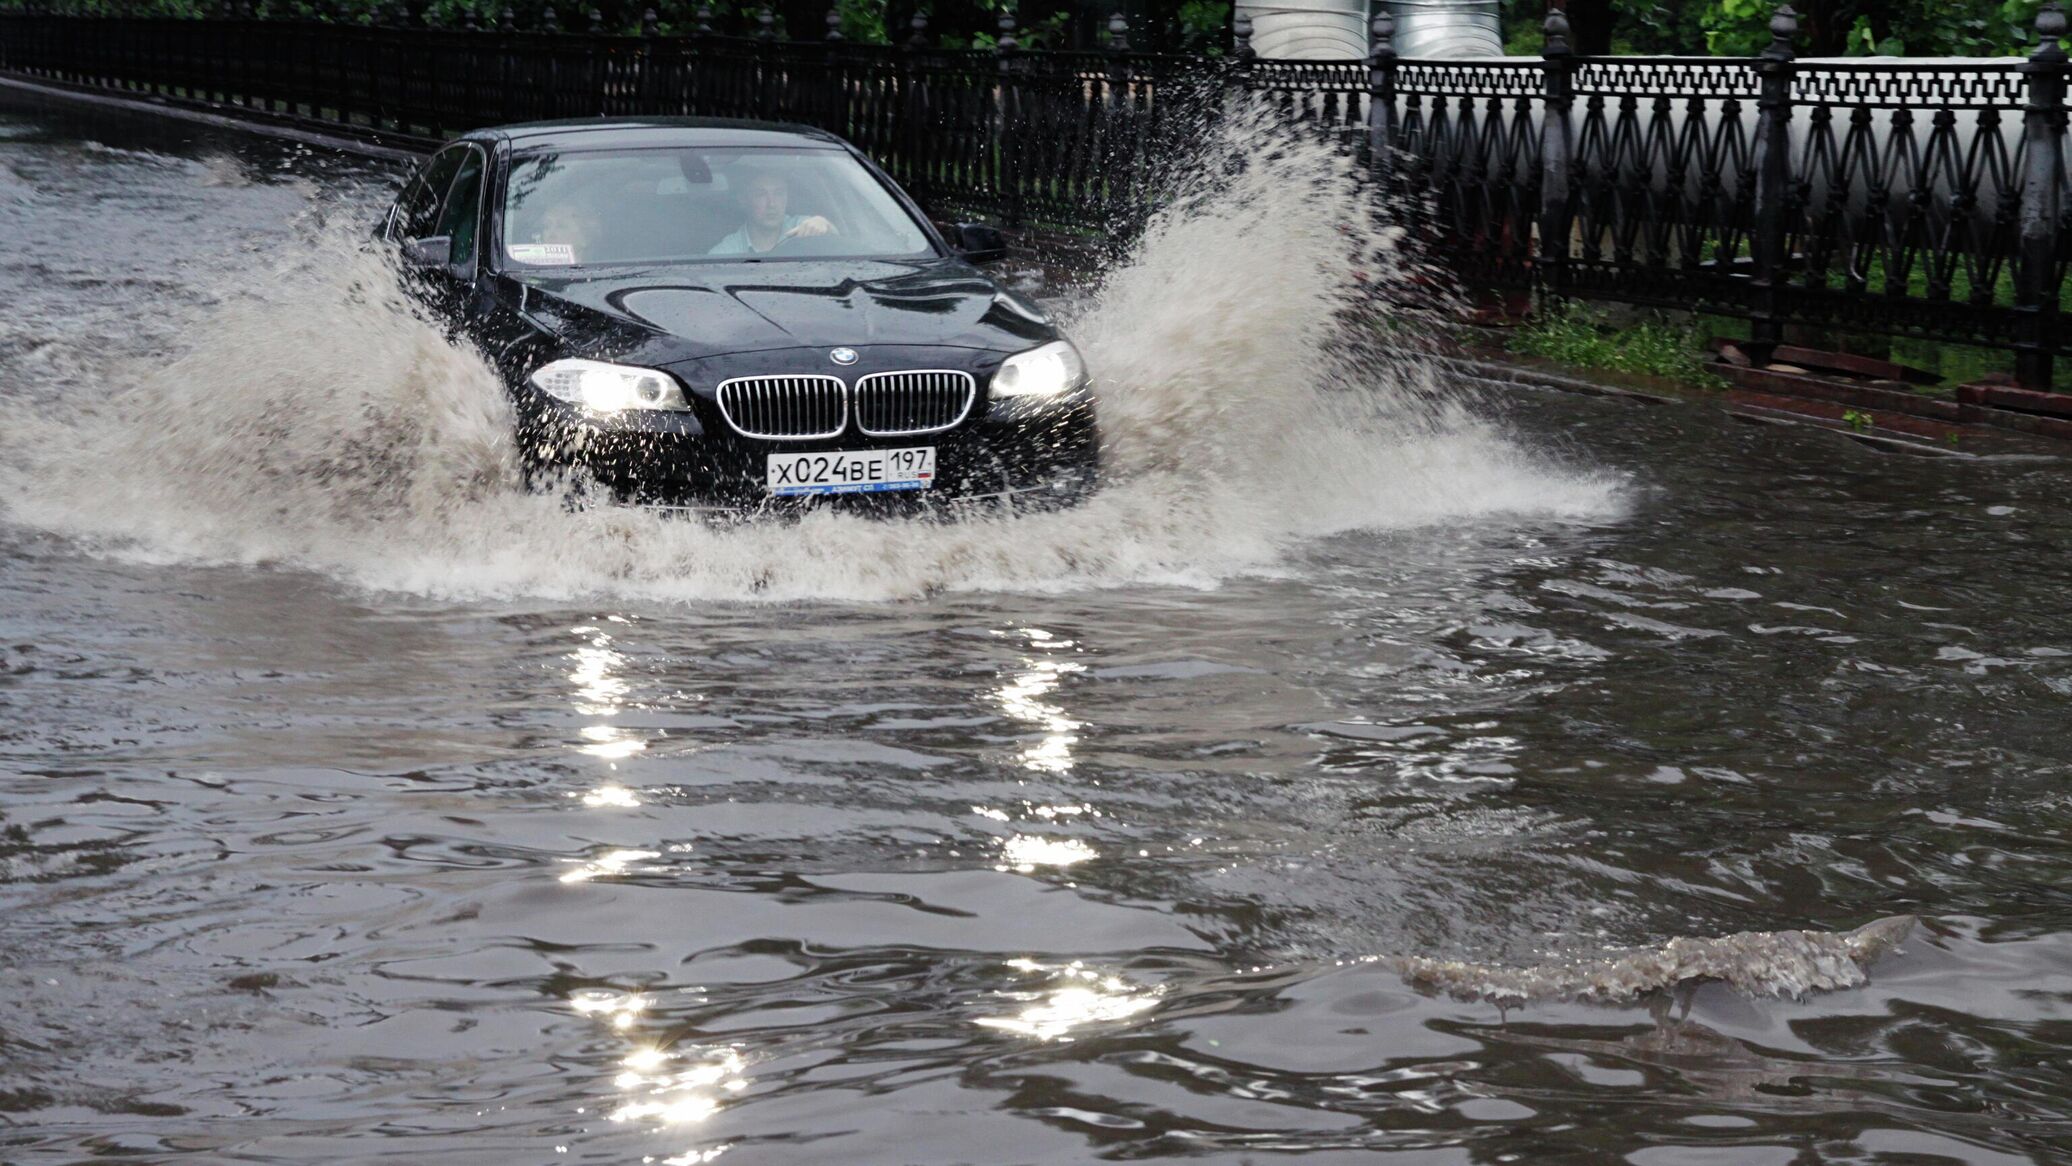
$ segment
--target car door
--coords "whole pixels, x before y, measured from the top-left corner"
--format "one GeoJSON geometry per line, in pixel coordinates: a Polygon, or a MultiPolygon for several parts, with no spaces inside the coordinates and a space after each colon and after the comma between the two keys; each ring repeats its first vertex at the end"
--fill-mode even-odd
{"type": "Polygon", "coordinates": [[[440,206],[432,237],[447,239],[447,262],[435,266],[427,274],[437,285],[435,306],[463,325],[480,267],[480,242],[487,156],[483,148],[470,144],[466,148],[440,206]]]}
{"type": "Polygon", "coordinates": [[[391,237],[399,244],[409,288],[457,332],[478,268],[483,187],[487,168],[485,151],[475,143],[460,143],[440,151],[400,198],[390,220],[391,237]]]}
{"type": "Polygon", "coordinates": [[[400,246],[429,236],[436,225],[441,202],[462,162],[466,148],[465,144],[455,144],[439,151],[409,180],[390,211],[385,227],[385,237],[400,246]]]}

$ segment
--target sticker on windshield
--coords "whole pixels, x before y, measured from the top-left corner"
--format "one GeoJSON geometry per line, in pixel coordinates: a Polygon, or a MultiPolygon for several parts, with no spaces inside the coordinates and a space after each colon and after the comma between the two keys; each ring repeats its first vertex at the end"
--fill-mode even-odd
{"type": "Polygon", "coordinates": [[[563,243],[508,243],[506,250],[511,260],[538,265],[572,265],[576,262],[572,245],[563,243]]]}

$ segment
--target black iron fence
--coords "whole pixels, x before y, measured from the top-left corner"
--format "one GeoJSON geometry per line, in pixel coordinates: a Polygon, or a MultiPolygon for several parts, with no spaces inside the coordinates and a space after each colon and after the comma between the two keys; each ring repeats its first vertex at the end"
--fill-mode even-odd
{"type": "Polygon", "coordinates": [[[1225,70],[1204,67],[1207,59],[1132,52],[1121,29],[1100,52],[1021,52],[1008,31],[997,50],[947,50],[915,44],[899,46],[716,35],[624,35],[560,30],[549,26],[528,31],[386,27],[344,23],[234,19],[201,20],[0,15],[0,70],[73,84],[194,101],[430,143],[485,124],[606,115],[690,115],[799,121],[836,131],[868,152],[932,209],[1084,230],[1127,229],[1145,204],[1145,184],[1161,160],[1178,156],[1179,139],[1198,129],[1225,70]]]}
{"type": "Polygon", "coordinates": [[[1179,164],[1230,93],[1263,93],[1294,122],[1340,136],[1361,159],[1418,241],[1469,290],[1523,290],[1704,311],[1749,320],[1756,347],[1780,340],[1789,326],[1912,337],[2012,350],[2023,384],[2049,388],[2053,358],[2072,349],[2060,321],[2072,244],[2067,163],[2065,18],[2054,3],[2037,18],[2038,46],[2025,58],[1955,62],[1797,60],[1791,9],[1775,14],[1772,44],[1755,58],[1584,58],[1569,52],[1565,16],[1550,12],[1542,57],[1452,62],[1396,58],[1389,17],[1377,17],[1368,60],[1299,63],[1253,59],[1241,20],[1229,57],[1138,54],[1116,26],[1104,52],[1022,52],[1007,19],[997,48],[970,50],[716,35],[701,27],[684,36],[612,34],[544,29],[428,29],[307,21],[159,19],[0,15],[0,71],[431,141],[484,123],[631,113],[773,118],[817,124],[857,142],[938,213],[1126,236],[1151,208],[1162,166],[1179,164]]]}

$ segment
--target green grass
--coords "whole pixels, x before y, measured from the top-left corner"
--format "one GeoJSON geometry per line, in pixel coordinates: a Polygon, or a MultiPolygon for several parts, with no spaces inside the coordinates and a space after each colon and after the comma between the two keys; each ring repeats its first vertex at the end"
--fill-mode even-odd
{"type": "Polygon", "coordinates": [[[1574,300],[1547,303],[1532,322],[1512,333],[1507,344],[1512,352],[1539,357],[1577,369],[1657,376],[1706,387],[1718,387],[1724,383],[1709,368],[1702,347],[1703,338],[1693,326],[1673,324],[1658,317],[1626,326],[1615,325],[1606,314],[1574,300]]]}

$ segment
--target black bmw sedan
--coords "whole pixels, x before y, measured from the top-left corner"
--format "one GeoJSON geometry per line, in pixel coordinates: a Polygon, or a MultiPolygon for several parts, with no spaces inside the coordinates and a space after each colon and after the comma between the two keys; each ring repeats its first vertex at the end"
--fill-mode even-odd
{"type": "Polygon", "coordinates": [[[791,507],[784,499],[898,493],[929,499],[987,497],[1040,506],[1072,503],[1093,487],[1099,454],[1094,407],[1082,358],[1041,311],[978,269],[1005,254],[998,231],[961,224],[947,241],[887,175],[847,142],[808,127],[706,118],[545,122],[474,131],[441,149],[407,184],[381,229],[400,249],[409,286],[454,330],[475,343],[502,375],[512,395],[530,482],[584,482],[622,502],[656,506],[791,507]]]}

